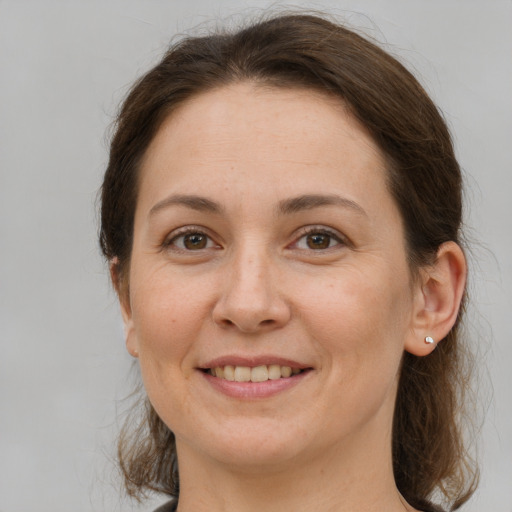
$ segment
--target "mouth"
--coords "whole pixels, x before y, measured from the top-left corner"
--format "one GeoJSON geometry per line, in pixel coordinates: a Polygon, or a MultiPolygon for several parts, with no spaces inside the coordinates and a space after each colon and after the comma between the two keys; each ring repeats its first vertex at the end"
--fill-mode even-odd
{"type": "Polygon", "coordinates": [[[313,368],[300,368],[277,364],[270,364],[270,365],[246,366],[225,365],[201,369],[204,373],[222,380],[234,382],[246,382],[259,383],[271,380],[287,379],[295,377],[312,369],[313,368]]]}
{"type": "Polygon", "coordinates": [[[201,365],[198,369],[212,389],[230,398],[245,401],[250,401],[270,398],[297,387],[300,383],[308,381],[315,368],[299,362],[277,356],[261,355],[252,357],[247,357],[236,355],[222,356],[201,365]]]}

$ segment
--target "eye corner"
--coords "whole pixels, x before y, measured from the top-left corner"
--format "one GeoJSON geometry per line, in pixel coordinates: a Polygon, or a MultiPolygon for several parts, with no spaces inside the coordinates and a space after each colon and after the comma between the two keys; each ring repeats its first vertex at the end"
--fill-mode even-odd
{"type": "Polygon", "coordinates": [[[187,255],[204,254],[205,251],[218,250],[222,249],[222,246],[208,230],[200,226],[185,226],[172,231],[163,241],[161,247],[163,250],[178,254],[187,255]]]}
{"type": "Polygon", "coordinates": [[[337,230],[319,225],[315,225],[313,226],[307,226],[301,229],[295,236],[293,242],[288,245],[288,248],[313,253],[317,253],[319,254],[349,246],[349,240],[337,230]]]}

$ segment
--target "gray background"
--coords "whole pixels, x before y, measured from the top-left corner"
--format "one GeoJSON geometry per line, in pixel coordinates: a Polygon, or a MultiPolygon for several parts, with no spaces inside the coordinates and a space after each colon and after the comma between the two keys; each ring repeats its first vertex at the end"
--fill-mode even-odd
{"type": "MultiPolygon", "coordinates": [[[[108,1],[0,0],[0,512],[112,511],[137,509],[120,496],[116,471],[111,461],[118,413],[127,407],[122,400],[132,388],[131,360],[125,352],[118,309],[97,246],[95,196],[106,161],[106,130],[130,82],[158,59],[171,36],[210,19],[253,12],[281,2],[210,0],[164,1],[122,0],[108,1]]],[[[414,70],[443,111],[455,135],[456,148],[467,177],[469,236],[477,242],[471,258],[472,274],[471,289],[476,307],[470,315],[482,369],[481,389],[485,398],[494,393],[482,432],[481,451],[483,478],[479,493],[463,512],[512,512],[512,326],[512,210],[509,197],[512,184],[512,2],[495,0],[377,0],[341,1],[299,2],[294,5],[333,10],[387,45],[414,70]]],[[[151,510],[151,502],[139,510],[151,510]]]]}

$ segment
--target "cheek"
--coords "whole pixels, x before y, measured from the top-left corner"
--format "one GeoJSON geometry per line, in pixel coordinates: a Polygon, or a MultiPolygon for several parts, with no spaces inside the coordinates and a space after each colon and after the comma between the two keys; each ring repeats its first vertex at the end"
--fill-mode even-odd
{"type": "Polygon", "coordinates": [[[333,366],[343,367],[344,379],[359,372],[360,368],[371,366],[378,372],[390,367],[392,375],[400,361],[407,331],[410,308],[408,280],[400,278],[400,273],[384,272],[377,268],[372,271],[362,273],[358,271],[344,272],[340,278],[327,280],[303,290],[300,315],[321,351],[329,354],[333,366]]]}
{"type": "MultiPolygon", "coordinates": [[[[391,274],[388,278],[377,270],[373,273],[362,273],[358,271],[340,272],[338,276],[328,276],[323,280],[316,280],[295,295],[301,297],[302,313],[307,315],[307,311],[314,311],[319,323],[327,329],[336,325],[345,324],[364,331],[373,330],[377,331],[382,325],[397,326],[403,322],[407,316],[410,303],[409,290],[404,280],[397,276],[394,280],[391,274]],[[396,282],[404,281],[404,286],[396,282]]],[[[306,281],[302,280],[302,286],[306,281]]]]}
{"type": "Polygon", "coordinates": [[[180,363],[193,346],[194,340],[196,339],[209,302],[207,290],[203,283],[185,279],[160,269],[160,271],[138,277],[132,288],[132,307],[134,327],[138,342],[141,364],[148,360],[152,360],[154,365],[160,367],[168,364],[170,360],[174,365],[180,363]]]}
{"type": "Polygon", "coordinates": [[[169,426],[186,411],[189,391],[187,386],[188,380],[194,370],[190,362],[200,330],[201,302],[194,299],[194,292],[178,279],[171,279],[161,271],[137,281],[132,288],[132,306],[134,329],[139,349],[139,362],[142,378],[146,392],[154,408],[169,426]]]}

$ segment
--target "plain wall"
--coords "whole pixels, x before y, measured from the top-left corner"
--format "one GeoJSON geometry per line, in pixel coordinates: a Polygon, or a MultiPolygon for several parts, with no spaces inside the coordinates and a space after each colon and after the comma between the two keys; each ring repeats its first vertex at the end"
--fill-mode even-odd
{"type": "MultiPolygon", "coordinates": [[[[66,1],[62,0],[0,0],[0,512],[113,511],[139,509],[120,497],[113,457],[118,412],[126,407],[122,400],[132,389],[131,359],[125,351],[119,312],[97,244],[96,194],[107,159],[106,131],[129,84],[158,59],[172,36],[206,21],[239,13],[259,13],[261,8],[283,4],[265,1],[155,0],[66,1]]],[[[470,321],[483,367],[482,394],[493,390],[494,400],[488,411],[481,439],[482,482],[479,492],[463,512],[512,512],[512,322],[512,209],[510,199],[512,172],[512,2],[495,0],[342,0],[317,2],[298,2],[294,5],[332,10],[383,43],[410,66],[442,109],[453,132],[458,156],[467,178],[469,237],[477,241],[472,258],[471,290],[475,305],[470,321]]],[[[140,508],[149,511],[159,499],[140,508]]]]}

